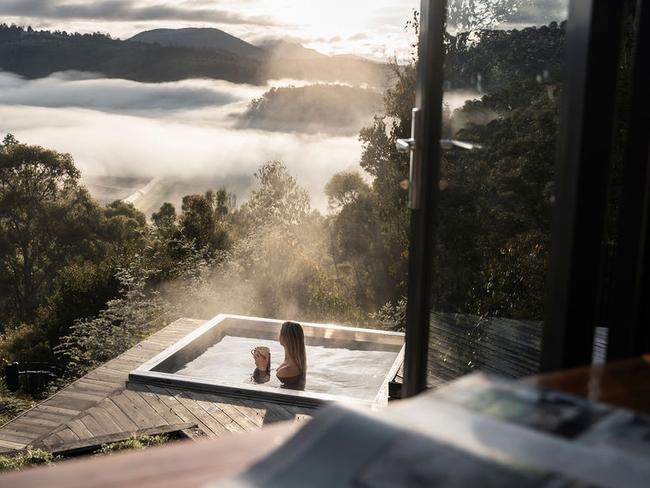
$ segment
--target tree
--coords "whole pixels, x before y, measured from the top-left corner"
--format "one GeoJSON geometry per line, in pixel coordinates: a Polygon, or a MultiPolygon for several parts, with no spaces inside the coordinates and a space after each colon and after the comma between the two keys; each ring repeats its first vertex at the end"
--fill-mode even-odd
{"type": "Polygon", "coordinates": [[[369,186],[357,171],[346,171],[335,174],[327,183],[325,189],[325,193],[328,198],[328,204],[331,210],[335,211],[353,203],[363,195],[367,195],[371,190],[369,186]]]}
{"type": "MultiPolygon", "coordinates": [[[[202,195],[198,194],[183,197],[179,231],[182,237],[191,242],[197,250],[204,250],[213,255],[216,251],[229,249],[230,241],[226,219],[230,210],[228,206],[228,193],[222,189],[216,193],[209,191],[202,195]]],[[[170,210],[167,206],[164,211],[169,219],[170,210]]],[[[163,217],[159,211],[158,220],[163,217]]]]}
{"type": "Polygon", "coordinates": [[[39,304],[52,287],[58,270],[76,256],[91,256],[95,252],[91,240],[96,230],[92,225],[93,221],[99,220],[99,209],[85,190],[78,184],[80,175],[70,155],[19,143],[11,136],[6,136],[0,154],[0,265],[4,298],[5,317],[10,317],[10,322],[31,321],[39,304]]]}
{"type": "Polygon", "coordinates": [[[131,204],[119,200],[111,203],[103,209],[98,232],[100,238],[108,247],[106,254],[126,265],[133,255],[141,251],[146,244],[146,234],[147,227],[146,216],[131,204]]]}
{"type": "Polygon", "coordinates": [[[177,217],[175,207],[170,203],[166,202],[160,207],[159,211],[152,214],[152,221],[158,232],[163,235],[170,236],[177,231],[177,217]]]}
{"type": "Polygon", "coordinates": [[[245,233],[263,226],[285,226],[299,223],[305,219],[311,211],[308,192],[300,187],[294,177],[290,175],[284,163],[280,161],[274,160],[266,163],[260,167],[254,176],[258,181],[259,187],[251,193],[249,200],[242,207],[237,219],[245,233]]]}
{"type": "Polygon", "coordinates": [[[407,195],[402,184],[408,177],[408,157],[398,152],[395,145],[397,138],[409,137],[411,125],[411,113],[415,100],[415,65],[400,66],[394,63],[392,67],[396,80],[395,85],[387,90],[384,100],[384,114],[374,118],[372,125],[361,130],[360,137],[363,149],[360,165],[372,179],[370,189],[364,188],[365,183],[351,175],[335,175],[325,188],[332,203],[337,206],[339,212],[330,220],[331,250],[340,270],[347,265],[352,270],[355,287],[355,295],[364,309],[373,313],[387,302],[396,303],[405,294],[408,253],[409,220],[408,216],[407,195]]]}

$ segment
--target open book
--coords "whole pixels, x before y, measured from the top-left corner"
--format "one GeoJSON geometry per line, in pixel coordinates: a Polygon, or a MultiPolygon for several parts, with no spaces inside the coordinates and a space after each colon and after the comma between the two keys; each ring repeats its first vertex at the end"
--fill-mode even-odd
{"type": "Polygon", "coordinates": [[[575,397],[508,380],[476,374],[464,378],[434,392],[394,403],[384,410],[372,412],[337,406],[324,409],[281,448],[239,477],[219,486],[240,487],[464,487],[468,486],[489,487],[650,487],[650,418],[575,397]]]}

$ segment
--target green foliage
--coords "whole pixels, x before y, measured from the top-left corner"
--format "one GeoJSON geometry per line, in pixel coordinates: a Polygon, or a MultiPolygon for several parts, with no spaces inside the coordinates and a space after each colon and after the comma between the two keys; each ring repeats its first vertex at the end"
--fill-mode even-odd
{"type": "Polygon", "coordinates": [[[385,304],[376,312],[370,314],[370,318],[382,328],[384,329],[396,331],[405,331],[406,327],[406,310],[407,302],[406,297],[402,297],[394,304],[389,302],[385,304]]]}
{"type": "Polygon", "coordinates": [[[21,454],[12,457],[4,456],[0,456],[0,472],[16,471],[35,466],[44,465],[51,465],[55,460],[54,456],[50,453],[42,450],[28,450],[21,454]]]}
{"type": "MultiPolygon", "coordinates": [[[[434,287],[435,304],[438,310],[484,316],[489,315],[542,320],[544,284],[551,220],[556,136],[559,116],[556,85],[534,83],[527,86],[519,85],[517,90],[502,90],[466,106],[468,110],[510,108],[489,123],[482,125],[470,124],[456,134],[459,139],[480,142],[484,146],[482,151],[452,151],[443,158],[441,174],[443,184],[439,199],[439,222],[435,270],[437,278],[434,287]]],[[[465,108],[453,115],[462,117],[465,108]]]]}
{"type": "Polygon", "coordinates": [[[307,218],[311,211],[308,192],[300,187],[294,177],[290,175],[284,163],[280,161],[270,161],[260,167],[255,176],[259,184],[258,188],[252,192],[250,197],[235,217],[235,221],[240,227],[240,232],[245,233],[265,227],[279,226],[284,227],[299,224],[307,218]]]}
{"type": "Polygon", "coordinates": [[[360,198],[370,193],[370,187],[363,179],[359,172],[355,171],[347,171],[335,174],[328,182],[325,187],[325,193],[328,198],[328,203],[331,210],[336,211],[355,202],[360,198]]]}
{"type": "Polygon", "coordinates": [[[445,41],[447,50],[445,68],[446,83],[449,89],[470,89],[490,93],[511,87],[514,80],[557,79],[561,76],[564,60],[563,56],[565,44],[565,23],[559,24],[552,22],[548,26],[530,27],[520,30],[491,30],[485,26],[447,36],[445,41]]]}
{"type": "MultiPolygon", "coordinates": [[[[61,457],[56,457],[49,452],[38,449],[35,450],[29,449],[14,456],[0,456],[0,473],[4,472],[17,471],[40,465],[51,465],[61,460],[61,457]]],[[[102,445],[99,449],[93,453],[97,456],[110,455],[124,451],[131,450],[140,450],[165,444],[170,441],[170,437],[166,435],[156,435],[152,436],[142,435],[135,435],[126,440],[102,445]]]]}
{"type": "Polygon", "coordinates": [[[120,296],[107,302],[105,309],[101,310],[97,316],[80,319],[71,326],[69,334],[61,338],[60,343],[55,349],[55,353],[66,365],[66,379],[73,379],[82,375],[102,363],[114,358],[168,322],[170,318],[170,305],[154,290],[147,290],[147,280],[152,272],[142,257],[137,257],[128,268],[122,269],[116,273],[122,287],[120,296]]]}
{"type": "Polygon", "coordinates": [[[95,455],[110,455],[117,452],[128,450],[140,450],[164,444],[170,441],[169,436],[165,435],[156,435],[152,436],[142,435],[135,435],[126,440],[108,444],[103,444],[100,449],[95,452],[95,455]]]}
{"type": "Polygon", "coordinates": [[[112,262],[105,261],[98,264],[88,262],[74,263],[62,269],[59,274],[55,290],[38,310],[35,322],[37,329],[45,334],[50,348],[55,348],[61,337],[68,334],[71,326],[76,320],[97,315],[105,307],[107,302],[117,296],[120,290],[120,284],[115,274],[116,268],[112,262]]]}
{"type": "Polygon", "coordinates": [[[84,189],[78,186],[79,174],[70,155],[59,153],[41,148],[13,142],[5,145],[0,153],[0,270],[3,277],[0,281],[4,317],[16,322],[33,320],[37,308],[53,285],[58,269],[78,256],[92,256],[95,250],[90,242],[94,235],[93,223],[99,219],[99,209],[84,189]]]}
{"type": "Polygon", "coordinates": [[[362,130],[360,134],[363,150],[360,165],[373,180],[370,189],[354,176],[343,174],[335,175],[325,188],[331,204],[338,212],[329,221],[330,251],[337,265],[337,273],[346,275],[346,280],[352,284],[351,292],[362,309],[372,313],[387,302],[396,301],[405,293],[409,221],[408,217],[407,194],[400,184],[408,178],[408,158],[396,150],[395,143],[397,138],[409,136],[411,123],[411,110],[414,103],[415,85],[415,67],[392,65],[396,83],[385,95],[383,116],[374,118],[373,125],[362,130]]]}
{"type": "Polygon", "coordinates": [[[7,360],[52,360],[52,351],[75,320],[97,314],[120,291],[115,275],[118,268],[128,265],[136,254],[144,249],[147,225],[144,215],[128,204],[117,201],[102,209],[79,183],[80,174],[70,156],[36,146],[21,144],[11,135],[6,136],[0,150],[0,308],[3,318],[1,331],[5,331],[0,347],[7,360]]]}
{"type": "Polygon", "coordinates": [[[21,362],[40,362],[49,360],[52,356],[45,332],[41,329],[31,324],[21,324],[15,327],[9,328],[0,336],[0,365],[10,362],[16,361],[21,362]]]}
{"type": "Polygon", "coordinates": [[[165,203],[160,207],[159,211],[152,214],[152,221],[157,231],[164,237],[171,237],[177,230],[177,217],[175,207],[170,203],[165,203]]]}
{"type": "MultiPolygon", "coordinates": [[[[182,214],[179,220],[180,233],[185,240],[192,243],[197,250],[203,250],[213,255],[216,251],[227,250],[231,244],[226,219],[230,211],[229,204],[229,196],[224,188],[216,193],[209,191],[202,195],[191,195],[183,197],[182,204],[182,214]]],[[[168,220],[171,213],[169,208],[161,208],[161,212],[166,212],[168,220]]],[[[159,212],[157,216],[158,220],[162,219],[164,215],[159,212]]]]}
{"type": "Polygon", "coordinates": [[[30,399],[21,397],[21,396],[13,394],[7,389],[4,382],[0,380],[0,425],[2,425],[34,406],[34,402],[30,399]]]}

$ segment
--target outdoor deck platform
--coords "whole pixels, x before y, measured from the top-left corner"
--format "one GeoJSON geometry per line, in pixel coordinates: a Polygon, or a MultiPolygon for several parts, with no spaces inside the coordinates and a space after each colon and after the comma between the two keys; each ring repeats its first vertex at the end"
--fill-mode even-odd
{"type": "Polygon", "coordinates": [[[116,358],[104,364],[6,424],[0,428],[0,455],[32,447],[57,453],[68,453],[127,438],[133,434],[147,434],[181,432],[188,437],[217,438],[229,433],[253,431],[272,423],[283,421],[300,421],[310,416],[314,409],[262,401],[229,398],[219,395],[144,385],[127,384],[129,372],[199,327],[204,321],[182,318],[159,331],[116,358]]]}

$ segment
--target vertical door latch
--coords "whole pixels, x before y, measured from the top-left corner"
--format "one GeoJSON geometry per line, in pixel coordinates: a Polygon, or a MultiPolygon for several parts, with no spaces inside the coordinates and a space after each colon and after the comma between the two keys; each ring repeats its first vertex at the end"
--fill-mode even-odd
{"type": "MultiPolygon", "coordinates": [[[[421,125],[421,110],[418,108],[413,108],[412,115],[412,126],[411,137],[407,139],[397,139],[396,144],[397,150],[402,153],[410,153],[410,166],[408,183],[409,195],[409,208],[414,209],[419,209],[421,205],[422,164],[421,151],[421,145],[417,140],[420,133],[421,125]]],[[[441,149],[446,151],[456,148],[468,150],[478,150],[483,148],[480,144],[472,143],[450,139],[443,139],[439,141],[441,149]]]]}
{"type": "Polygon", "coordinates": [[[421,178],[421,160],[419,148],[416,141],[420,128],[421,112],[419,108],[413,108],[412,113],[412,124],[411,137],[407,139],[397,139],[396,144],[397,150],[402,153],[410,153],[410,166],[408,183],[409,195],[409,208],[414,209],[420,208],[421,202],[420,190],[421,178]]]}

